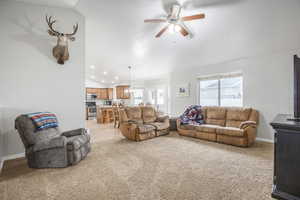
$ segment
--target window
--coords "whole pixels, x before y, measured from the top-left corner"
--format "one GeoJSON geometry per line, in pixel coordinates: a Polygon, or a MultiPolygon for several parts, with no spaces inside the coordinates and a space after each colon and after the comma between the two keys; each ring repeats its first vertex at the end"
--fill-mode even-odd
{"type": "Polygon", "coordinates": [[[143,103],[143,96],[144,90],[142,89],[134,89],[133,92],[133,101],[134,105],[140,105],[138,104],[143,103]]]}
{"type": "Polygon", "coordinates": [[[209,78],[200,79],[200,105],[205,106],[233,106],[242,107],[243,105],[243,95],[242,91],[243,85],[243,78],[241,74],[231,74],[233,75],[216,76],[209,78]]]}

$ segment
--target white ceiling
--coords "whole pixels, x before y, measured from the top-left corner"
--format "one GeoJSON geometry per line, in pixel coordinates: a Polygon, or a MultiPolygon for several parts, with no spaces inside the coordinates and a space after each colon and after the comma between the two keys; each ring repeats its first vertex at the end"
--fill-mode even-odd
{"type": "Polygon", "coordinates": [[[184,0],[178,2],[185,6],[182,15],[190,15],[200,13],[205,13],[207,18],[186,23],[195,35],[192,39],[187,39],[178,34],[165,34],[157,40],[154,35],[165,26],[161,24],[144,24],[143,19],[162,17],[176,0],[111,0],[107,1],[91,0],[81,0],[76,7],[86,18],[86,44],[87,80],[92,75],[96,76],[96,81],[104,80],[109,82],[117,75],[125,80],[128,76],[127,65],[133,65],[134,79],[153,79],[161,77],[177,69],[189,69],[196,66],[202,67],[211,64],[226,62],[237,59],[253,57],[267,54],[271,52],[283,51],[291,48],[299,48],[300,41],[286,41],[286,38],[299,38],[300,33],[296,27],[300,26],[299,14],[300,6],[300,0],[291,0],[287,1],[277,0],[184,0]],[[96,70],[88,69],[90,65],[96,65],[96,70]],[[102,71],[107,71],[108,75],[104,76],[102,71]]]}
{"type": "Polygon", "coordinates": [[[16,0],[16,1],[28,3],[32,3],[42,5],[52,6],[63,7],[73,7],[77,4],[79,0],[16,0]]]}
{"type": "Polygon", "coordinates": [[[212,30],[218,28],[217,23],[225,17],[222,12],[226,14],[226,8],[230,6],[234,8],[243,0],[204,0],[182,1],[178,2],[174,0],[132,0],[128,1],[118,0],[103,1],[95,0],[81,0],[76,7],[86,18],[86,45],[87,79],[94,75],[97,81],[103,81],[110,82],[115,75],[120,76],[122,81],[128,79],[129,74],[127,68],[129,65],[133,67],[134,79],[154,79],[164,77],[175,67],[186,67],[198,57],[199,51],[203,51],[210,35],[220,39],[216,32],[209,32],[212,30]],[[152,18],[159,18],[165,16],[170,7],[173,3],[181,3],[185,8],[182,12],[183,16],[201,13],[205,13],[208,17],[203,20],[199,20],[186,23],[195,36],[191,39],[185,38],[178,34],[171,34],[167,33],[157,40],[154,36],[166,25],[162,24],[145,24],[142,20],[152,18]],[[96,70],[89,69],[89,65],[96,65],[96,70]],[[107,71],[110,76],[104,76],[102,71],[107,71]],[[219,8],[221,13],[216,13],[219,8]]]}
{"type": "Polygon", "coordinates": [[[300,48],[300,33],[296,27],[300,26],[299,14],[300,6],[300,0],[282,1],[278,0],[170,0],[80,0],[77,4],[77,0],[21,0],[27,2],[37,2],[45,4],[68,7],[76,5],[75,9],[84,15],[86,19],[86,78],[90,80],[94,76],[94,81],[111,83],[117,75],[121,82],[129,79],[128,65],[132,66],[135,80],[140,79],[144,80],[164,77],[174,70],[183,68],[188,70],[196,66],[202,67],[211,64],[226,62],[241,58],[255,57],[281,51],[300,48]],[[161,24],[144,24],[143,19],[163,17],[173,3],[180,3],[184,8],[181,15],[191,15],[201,13],[206,13],[206,19],[189,22],[186,24],[195,36],[191,39],[185,38],[178,34],[167,33],[157,40],[154,36],[165,26],[161,24]],[[90,69],[89,65],[94,65],[96,69],[90,69]],[[286,38],[295,38],[295,40],[286,40],[286,38]],[[102,74],[105,70],[107,75],[102,74]]]}

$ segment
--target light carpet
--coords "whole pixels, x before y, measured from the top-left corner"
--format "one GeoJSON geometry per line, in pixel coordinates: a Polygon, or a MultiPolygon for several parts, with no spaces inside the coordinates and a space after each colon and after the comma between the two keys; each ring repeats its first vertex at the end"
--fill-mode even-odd
{"type": "Polygon", "coordinates": [[[0,200],[130,200],[256,200],[271,199],[273,156],[273,144],[257,142],[252,148],[241,148],[204,141],[180,136],[174,131],[169,135],[138,143],[129,141],[122,137],[117,129],[113,129],[112,125],[98,125],[92,121],[87,124],[91,129],[93,141],[92,150],[88,157],[77,165],[63,169],[51,169],[37,170],[28,168],[24,159],[5,162],[3,171],[0,177],[0,200]]]}

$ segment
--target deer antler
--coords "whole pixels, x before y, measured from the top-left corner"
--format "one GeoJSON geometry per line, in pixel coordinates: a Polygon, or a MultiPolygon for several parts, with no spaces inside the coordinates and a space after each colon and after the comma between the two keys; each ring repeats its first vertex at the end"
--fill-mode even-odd
{"type": "Polygon", "coordinates": [[[46,21],[49,27],[48,33],[53,36],[57,36],[62,34],[61,33],[53,29],[53,27],[52,27],[55,22],[56,24],[56,20],[52,21],[51,22],[52,17],[51,15],[48,19],[48,17],[46,14],[46,21]]]}
{"type": "Polygon", "coordinates": [[[73,33],[69,34],[65,34],[70,37],[75,35],[77,33],[78,29],[78,23],[75,25],[73,25],[73,33]]]}

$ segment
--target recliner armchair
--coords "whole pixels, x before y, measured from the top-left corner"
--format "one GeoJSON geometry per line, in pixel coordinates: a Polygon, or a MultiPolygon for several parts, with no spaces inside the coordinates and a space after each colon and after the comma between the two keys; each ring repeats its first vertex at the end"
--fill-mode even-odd
{"type": "Polygon", "coordinates": [[[70,165],[75,165],[87,156],[91,149],[90,142],[90,138],[89,134],[87,130],[83,128],[65,132],[61,133],[58,128],[51,128],[40,131],[36,131],[35,126],[30,118],[26,115],[21,115],[15,119],[15,127],[18,131],[24,145],[28,166],[31,168],[61,168],[66,167],[70,165]]]}

